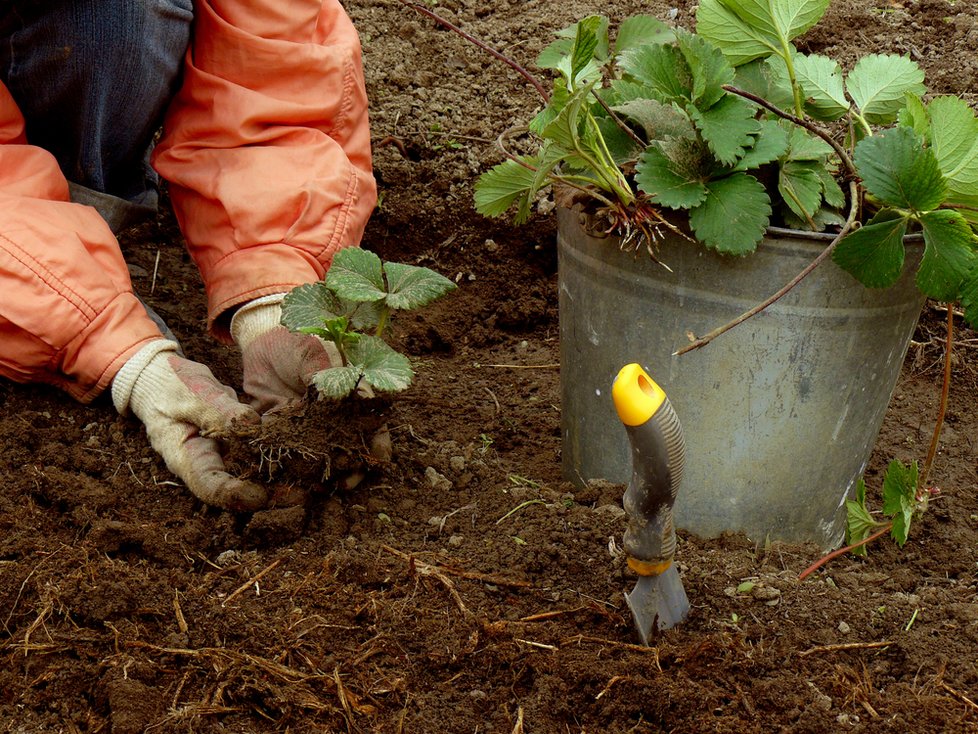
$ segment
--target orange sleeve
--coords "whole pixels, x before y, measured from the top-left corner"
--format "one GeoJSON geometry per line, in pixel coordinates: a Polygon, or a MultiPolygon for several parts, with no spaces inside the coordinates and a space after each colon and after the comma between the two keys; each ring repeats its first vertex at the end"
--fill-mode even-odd
{"type": "Polygon", "coordinates": [[[372,173],[366,97],[359,40],[354,27],[337,0],[208,0],[195,3],[195,34],[186,58],[182,88],[168,111],[163,137],[154,154],[154,166],[170,184],[170,194],[191,254],[200,271],[208,293],[208,325],[217,338],[228,341],[226,312],[243,302],[321,278],[337,249],[358,244],[377,197],[372,173]]]}
{"type": "Polygon", "coordinates": [[[23,119],[7,89],[0,83],[0,375],[19,382],[42,382],[56,385],[85,403],[107,388],[118,369],[144,342],[161,335],[131,290],[128,271],[113,233],[94,209],[70,203],[67,184],[54,158],[42,149],[26,144],[23,119]]]}

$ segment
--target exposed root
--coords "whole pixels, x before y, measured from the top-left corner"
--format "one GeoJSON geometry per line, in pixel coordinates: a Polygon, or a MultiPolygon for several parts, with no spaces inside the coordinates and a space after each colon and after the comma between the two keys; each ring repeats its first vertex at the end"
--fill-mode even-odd
{"type": "Polygon", "coordinates": [[[644,247],[651,259],[672,273],[667,264],[661,262],[657,257],[656,244],[668,231],[687,240],[693,241],[683,230],[669,220],[656,208],[646,201],[639,201],[632,207],[625,207],[617,204],[600,208],[595,212],[595,221],[603,223],[595,229],[598,236],[606,236],[615,235],[620,237],[620,250],[627,252],[636,252],[644,247]]]}

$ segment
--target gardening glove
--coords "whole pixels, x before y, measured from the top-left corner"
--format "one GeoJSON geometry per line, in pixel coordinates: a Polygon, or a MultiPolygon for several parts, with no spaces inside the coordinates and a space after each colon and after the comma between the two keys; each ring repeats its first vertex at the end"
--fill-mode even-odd
{"type": "Polygon", "coordinates": [[[252,407],[261,415],[276,410],[305,397],[313,375],[318,371],[341,364],[341,359],[334,345],[312,335],[294,333],[281,324],[283,293],[255,299],[242,307],[233,316],[230,327],[233,340],[242,351],[243,371],[243,388],[252,407]]]}
{"type": "MultiPolygon", "coordinates": [[[[313,376],[318,371],[341,364],[342,360],[335,345],[316,336],[291,332],[281,324],[283,293],[255,299],[240,308],[233,316],[230,327],[233,340],[242,350],[244,392],[249,396],[251,406],[262,415],[267,414],[305,397],[313,376]]],[[[370,456],[380,461],[389,461],[392,455],[392,442],[388,427],[384,424],[370,441],[370,456]]],[[[364,473],[357,470],[343,480],[344,485],[351,488],[363,479],[364,473]]],[[[370,387],[364,384],[357,389],[360,396],[366,398],[374,397],[370,387]]]]}
{"type": "Polygon", "coordinates": [[[122,416],[130,411],[143,422],[152,446],[163,458],[169,470],[183,481],[195,496],[207,504],[231,510],[257,510],[266,504],[268,491],[257,485],[234,477],[226,472],[217,441],[210,437],[235,426],[257,425],[261,419],[251,408],[239,402],[234,391],[218,381],[206,366],[179,356],[175,342],[161,338],[148,343],[127,361],[113,379],[111,392],[114,405],[122,416]]]}

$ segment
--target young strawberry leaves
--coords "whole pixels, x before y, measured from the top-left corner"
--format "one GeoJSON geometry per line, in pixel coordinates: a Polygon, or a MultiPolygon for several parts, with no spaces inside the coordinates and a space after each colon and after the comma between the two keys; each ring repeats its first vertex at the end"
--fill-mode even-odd
{"type": "MultiPolygon", "coordinates": [[[[931,493],[918,490],[919,473],[917,462],[912,462],[909,467],[898,460],[892,460],[888,466],[883,483],[883,515],[889,519],[875,520],[866,504],[866,487],[861,477],[858,482],[855,498],[847,501],[847,545],[860,544],[875,533],[889,527],[893,538],[901,548],[908,540],[912,520],[915,515],[923,512],[927,506],[931,493]]],[[[867,555],[866,544],[851,549],[855,555],[867,555]]]]}
{"type": "MultiPolygon", "coordinates": [[[[593,110],[592,90],[601,76],[599,63],[608,56],[608,20],[601,16],[591,16],[561,32],[559,39],[541,53],[538,63],[543,67],[557,70],[560,75],[549,103],[531,123],[530,129],[544,140],[539,154],[507,160],[482,175],[474,188],[476,210],[487,216],[499,216],[514,203],[518,204],[516,223],[526,222],[530,215],[530,207],[538,192],[554,180],[562,181],[577,187],[589,187],[607,204],[618,201],[627,206],[635,199],[629,184],[605,141],[593,110]],[[557,172],[558,165],[565,169],[557,172]]],[[[650,18],[641,27],[648,29],[650,18]]]]}
{"type": "MultiPolygon", "coordinates": [[[[635,184],[652,202],[672,208],[688,210],[693,233],[708,247],[726,253],[745,254],[755,248],[769,222],[771,203],[765,188],[739,164],[749,155],[754,167],[771,161],[783,152],[787,137],[778,133],[759,144],[759,134],[767,128],[756,118],[756,107],[743,99],[726,93],[722,87],[734,79],[734,70],[716,47],[691,33],[676,30],[676,45],[645,45],[623,53],[618,65],[632,89],[670,107],[687,122],[648,146],[637,158],[635,184]]],[[[623,88],[619,86],[616,91],[621,98],[623,88]]]]}
{"type": "Polygon", "coordinates": [[[351,246],[337,252],[324,280],[296,287],[283,300],[282,324],[293,331],[315,335],[335,344],[342,363],[313,374],[313,383],[323,397],[338,399],[347,396],[364,382],[376,391],[389,392],[407,389],[414,376],[409,360],[388,345],[382,337],[392,311],[409,310],[426,305],[456,288],[454,283],[427,268],[382,261],[375,253],[351,246]],[[361,333],[372,328],[373,334],[361,333]]]}
{"type": "Polygon", "coordinates": [[[904,257],[903,237],[913,228],[922,230],[925,249],[916,277],[918,287],[926,296],[943,301],[957,301],[974,291],[978,272],[978,241],[962,211],[945,207],[958,201],[978,200],[978,155],[974,139],[967,140],[966,135],[978,129],[978,122],[969,110],[966,115],[955,103],[941,102],[939,97],[928,107],[915,103],[904,116],[906,123],[863,139],[856,146],[854,158],[857,170],[869,195],[880,209],[870,222],[841,241],[833,254],[834,261],[868,287],[889,287],[901,276],[904,257]]]}

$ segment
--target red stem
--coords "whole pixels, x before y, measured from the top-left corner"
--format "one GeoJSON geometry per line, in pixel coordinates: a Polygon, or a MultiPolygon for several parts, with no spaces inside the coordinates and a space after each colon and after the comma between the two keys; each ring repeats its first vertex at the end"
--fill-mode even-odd
{"type": "Polygon", "coordinates": [[[803,580],[809,575],[833,559],[862,546],[880,537],[892,529],[893,523],[888,521],[881,529],[864,539],[858,542],[839,549],[821,558],[802,572],[799,576],[799,581],[803,580]]]}
{"type": "Polygon", "coordinates": [[[522,76],[534,87],[545,103],[549,102],[550,95],[541,82],[526,69],[517,62],[491,47],[454,24],[430,10],[418,4],[404,0],[397,0],[402,4],[434,20],[497,59],[509,66],[522,76]]]}
{"type": "Polygon", "coordinates": [[[936,455],[948,404],[952,368],[953,328],[954,311],[951,303],[947,303],[947,323],[943,381],[938,414],[932,438],[919,481],[918,489],[926,489],[928,477],[936,455]]]}

